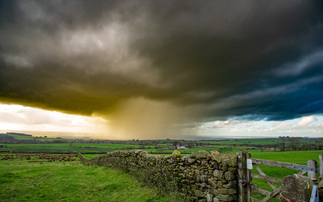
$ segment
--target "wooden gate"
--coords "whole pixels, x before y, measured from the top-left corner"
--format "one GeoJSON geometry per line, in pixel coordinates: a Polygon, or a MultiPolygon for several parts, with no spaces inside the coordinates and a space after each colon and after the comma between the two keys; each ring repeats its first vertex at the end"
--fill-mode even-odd
{"type": "Polygon", "coordinates": [[[316,172],[319,172],[322,177],[323,175],[323,154],[319,156],[320,162],[320,168],[317,168],[317,164],[315,160],[310,160],[307,162],[307,166],[303,165],[281,162],[266,160],[251,158],[250,154],[244,151],[239,151],[237,154],[238,159],[239,191],[239,201],[244,202],[248,202],[252,201],[259,202],[265,202],[273,198],[280,199],[280,194],[282,187],[283,180],[278,178],[267,176],[261,169],[258,164],[292,169],[297,170],[301,170],[296,174],[301,175],[308,173],[308,177],[313,180],[316,178],[316,172]],[[252,178],[260,179],[266,181],[273,190],[272,192],[262,189],[253,186],[252,182],[252,178]],[[259,200],[252,197],[252,191],[260,194],[265,195],[265,199],[259,200]],[[251,173],[252,167],[256,168],[259,174],[251,173]],[[281,184],[277,188],[273,183],[281,184]]]}

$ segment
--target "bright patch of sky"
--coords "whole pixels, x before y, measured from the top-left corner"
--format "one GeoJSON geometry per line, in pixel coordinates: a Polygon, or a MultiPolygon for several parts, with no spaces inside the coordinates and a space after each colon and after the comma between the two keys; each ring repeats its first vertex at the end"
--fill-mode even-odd
{"type": "MultiPolygon", "coordinates": [[[[66,114],[60,112],[43,110],[37,108],[27,107],[19,105],[14,105],[0,104],[0,131],[3,132],[14,130],[29,131],[46,131],[61,132],[98,133],[109,132],[109,124],[107,120],[97,116],[90,117],[66,114]]],[[[280,121],[253,121],[234,118],[224,121],[218,121],[206,122],[198,125],[197,127],[188,129],[190,133],[194,133],[199,136],[214,138],[219,137],[274,137],[282,136],[317,137],[322,137],[323,131],[323,115],[316,115],[314,116],[303,116],[305,117],[290,120],[280,121]]],[[[106,136],[106,140],[112,137],[106,136]]]]}
{"type": "Polygon", "coordinates": [[[55,111],[42,110],[37,108],[27,107],[19,105],[14,105],[0,104],[0,131],[4,132],[12,130],[17,131],[43,131],[62,132],[85,133],[101,133],[108,130],[108,124],[107,120],[94,116],[91,117],[67,114],[55,111]]]}
{"type": "Polygon", "coordinates": [[[316,115],[314,116],[306,116],[290,120],[280,121],[259,121],[241,120],[234,118],[224,121],[218,121],[208,122],[201,124],[198,128],[199,134],[201,135],[213,137],[215,136],[230,137],[249,137],[266,136],[271,137],[286,136],[309,137],[323,137],[323,115],[316,115]]]}

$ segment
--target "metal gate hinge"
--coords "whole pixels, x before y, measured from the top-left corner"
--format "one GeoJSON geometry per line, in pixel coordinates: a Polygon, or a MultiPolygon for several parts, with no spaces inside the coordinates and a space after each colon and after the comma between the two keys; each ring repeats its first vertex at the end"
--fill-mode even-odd
{"type": "Polygon", "coordinates": [[[305,166],[297,166],[293,165],[292,167],[293,169],[302,170],[311,171],[315,172],[319,172],[319,168],[312,168],[305,166]]]}

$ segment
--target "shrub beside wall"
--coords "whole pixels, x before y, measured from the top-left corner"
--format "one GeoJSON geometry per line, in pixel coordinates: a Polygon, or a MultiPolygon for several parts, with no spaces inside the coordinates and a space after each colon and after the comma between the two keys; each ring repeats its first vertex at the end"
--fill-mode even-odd
{"type": "Polygon", "coordinates": [[[117,151],[98,156],[91,159],[86,158],[80,154],[81,159],[85,165],[94,165],[111,167],[123,170],[132,174],[147,183],[158,187],[163,190],[182,193],[188,200],[201,201],[237,201],[237,158],[235,154],[228,154],[222,155],[217,151],[213,151],[209,153],[205,151],[194,152],[190,155],[182,156],[176,149],[173,154],[168,156],[154,155],[149,154],[144,151],[137,150],[133,151],[117,151]]]}

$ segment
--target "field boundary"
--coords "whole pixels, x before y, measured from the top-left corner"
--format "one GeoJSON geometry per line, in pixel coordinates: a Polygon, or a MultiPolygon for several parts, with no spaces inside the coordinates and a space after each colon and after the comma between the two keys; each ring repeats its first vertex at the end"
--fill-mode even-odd
{"type": "Polygon", "coordinates": [[[193,201],[237,201],[238,192],[237,185],[237,157],[234,153],[221,155],[218,151],[207,152],[202,150],[188,155],[181,155],[179,151],[175,150],[173,154],[168,156],[156,155],[151,155],[144,151],[135,150],[130,152],[124,151],[117,151],[94,157],[90,159],[85,158],[82,154],[79,154],[84,165],[105,166],[122,170],[134,175],[142,181],[148,184],[153,185],[167,192],[176,192],[183,196],[186,200],[193,201]]]}
{"type": "MultiPolygon", "coordinates": [[[[321,165],[319,169],[315,160],[308,160],[308,165],[289,163],[276,161],[251,158],[251,154],[245,151],[240,151],[236,154],[226,154],[222,155],[216,151],[209,153],[205,151],[194,152],[190,155],[183,156],[176,150],[172,155],[166,156],[151,155],[144,151],[136,150],[132,151],[117,151],[94,157],[90,159],[85,158],[81,153],[79,155],[84,165],[105,166],[120,169],[130,173],[147,183],[170,192],[178,192],[185,195],[186,199],[196,201],[200,200],[207,201],[216,201],[265,202],[273,198],[281,199],[281,194],[287,196],[295,190],[286,190],[284,186],[282,190],[283,179],[270,176],[258,165],[262,165],[299,170],[297,174],[311,181],[310,186],[312,190],[312,180],[317,179],[317,173],[323,174],[323,153],[319,157],[321,165]],[[257,179],[264,180],[271,187],[273,191],[269,191],[264,189],[254,187],[252,179],[257,179]],[[261,200],[252,197],[253,193],[258,193],[266,197],[261,200]],[[251,173],[253,168],[259,172],[259,174],[251,173]],[[302,176],[307,173],[308,177],[302,176]]],[[[304,189],[309,186],[302,185],[300,189],[304,189]]],[[[292,177],[295,175],[286,175],[292,177]]]]}

